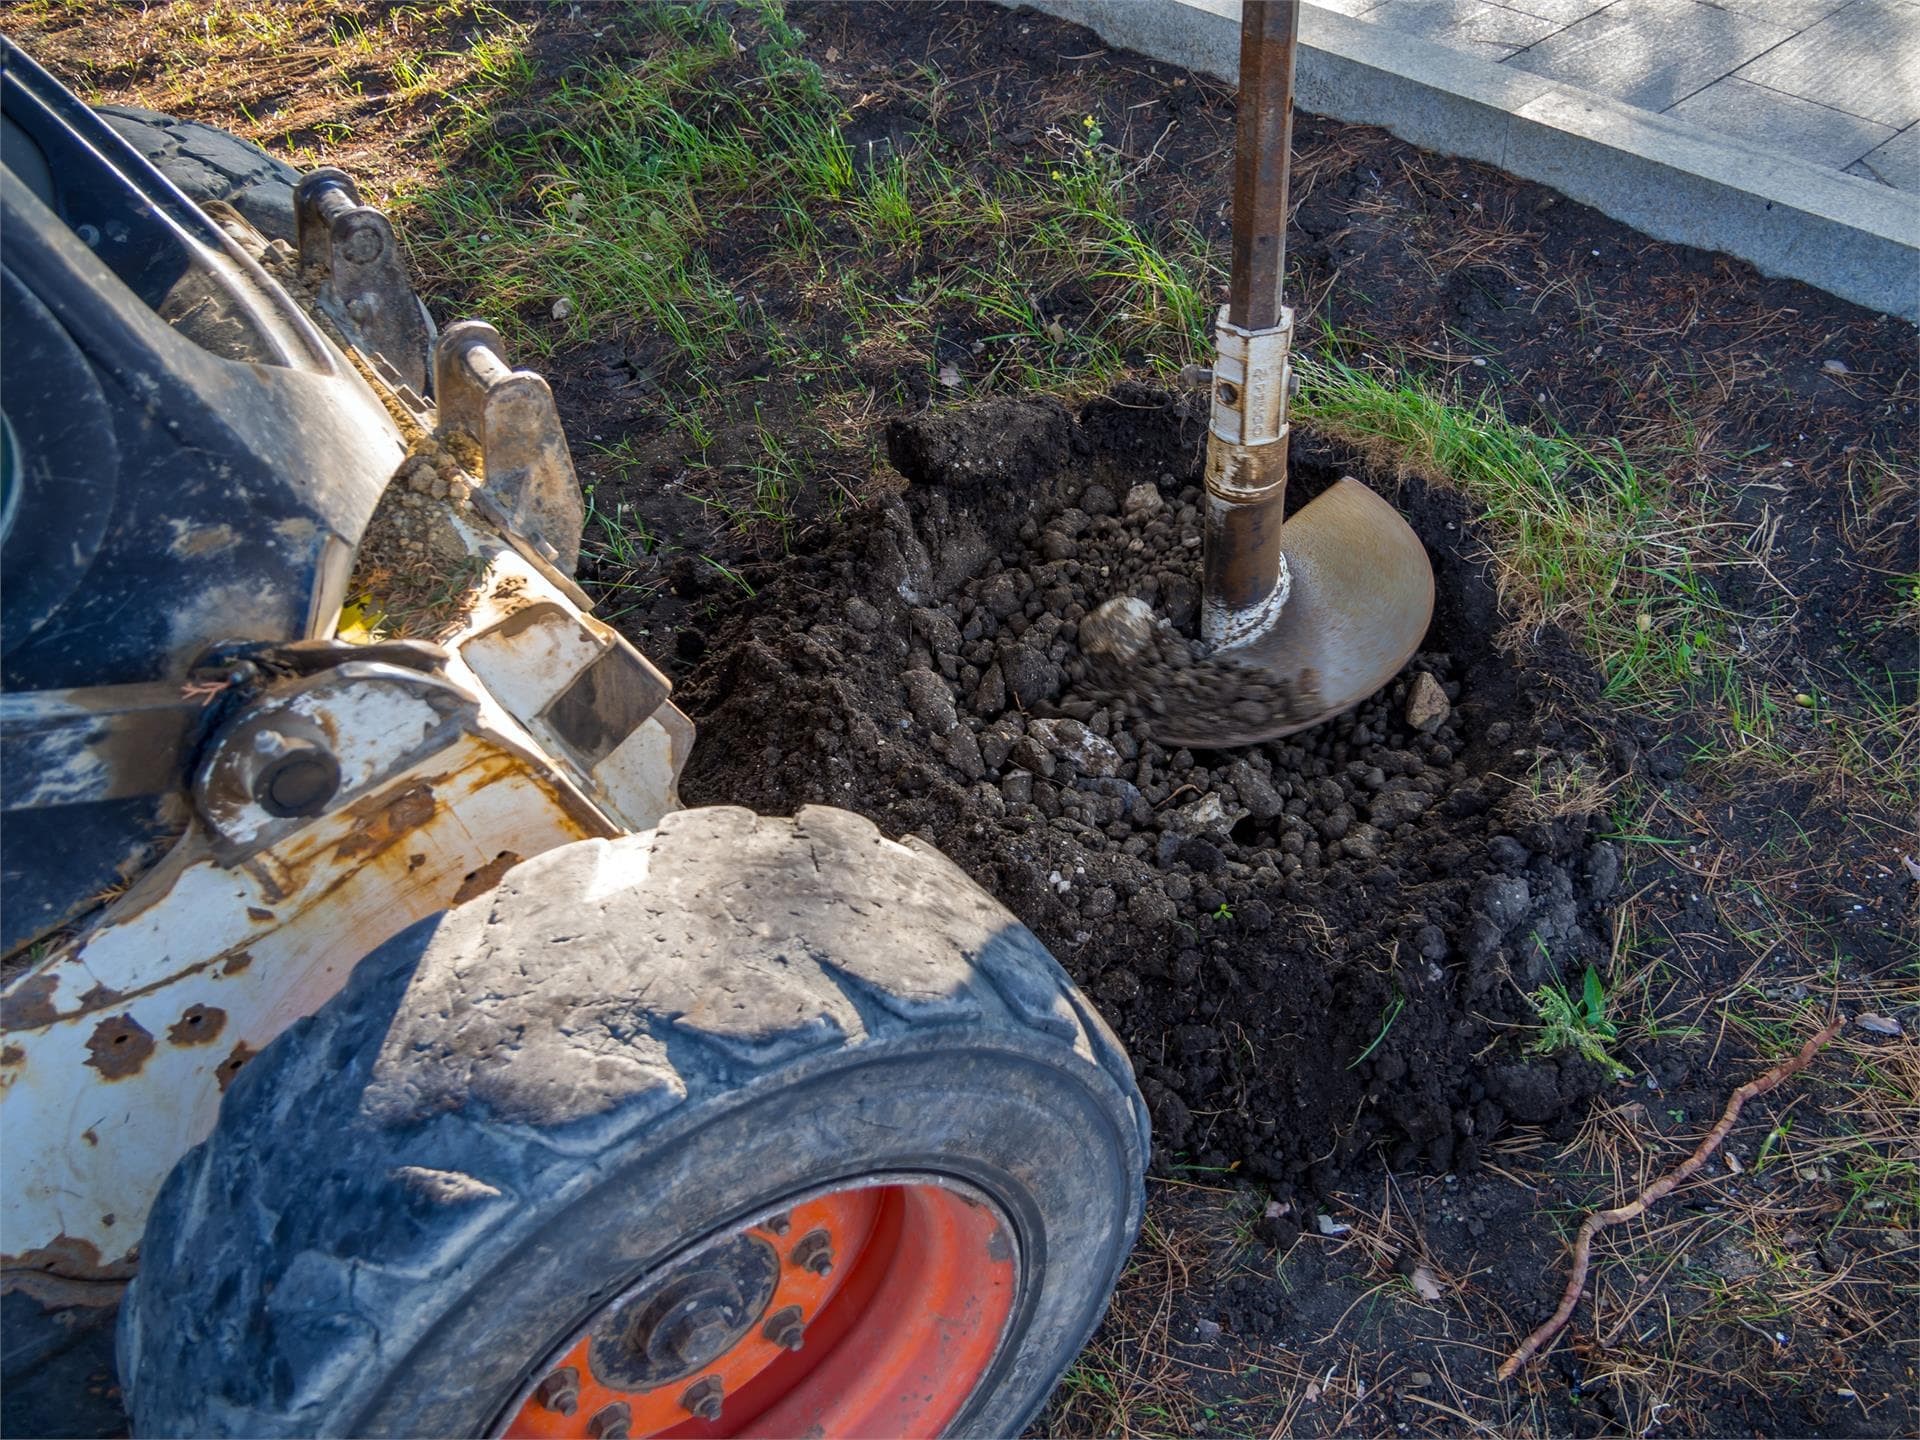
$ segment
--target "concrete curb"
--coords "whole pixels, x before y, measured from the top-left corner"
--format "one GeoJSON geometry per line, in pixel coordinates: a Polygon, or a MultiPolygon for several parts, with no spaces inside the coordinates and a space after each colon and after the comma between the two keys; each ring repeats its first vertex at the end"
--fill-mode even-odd
{"type": "MultiPolygon", "coordinates": [[[[1571,86],[1501,66],[1309,4],[1303,6],[1296,92],[1301,109],[1344,121],[1382,126],[1412,145],[1481,161],[1545,184],[1651,236],[1745,258],[1766,275],[1798,279],[1849,301],[1920,323],[1920,197],[1767,150],[1679,119],[1644,111],[1571,86]]],[[[1001,0],[1086,26],[1111,45],[1227,80],[1237,81],[1239,0],[1001,0]]]]}

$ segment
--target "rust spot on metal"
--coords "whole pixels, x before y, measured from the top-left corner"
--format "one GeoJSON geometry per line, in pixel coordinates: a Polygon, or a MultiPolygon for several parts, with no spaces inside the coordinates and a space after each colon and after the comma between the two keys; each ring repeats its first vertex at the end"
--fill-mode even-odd
{"type": "Polygon", "coordinates": [[[352,831],[335,846],[334,859],[340,862],[375,856],[385,851],[407,834],[430,822],[436,813],[434,794],[429,785],[421,784],[410,787],[360,820],[352,831]]]}
{"type": "Polygon", "coordinates": [[[248,906],[246,912],[250,920],[259,923],[270,923],[275,921],[277,917],[273,911],[255,906],[248,906]]]}
{"type": "Polygon", "coordinates": [[[240,1042],[216,1068],[215,1073],[219,1089],[224,1093],[242,1068],[257,1052],[245,1042],[240,1042]]]}
{"type": "Polygon", "coordinates": [[[503,639],[510,639],[547,620],[557,618],[564,624],[571,619],[565,610],[550,601],[534,601],[509,612],[503,620],[486,633],[498,636],[503,639]]]}
{"type": "Polygon", "coordinates": [[[7,1030],[35,1029],[52,1023],[59,1017],[52,998],[59,985],[58,977],[48,974],[26,978],[0,996],[0,1028],[7,1030]]]}
{"type": "Polygon", "coordinates": [[[117,1304],[137,1265],[137,1254],[130,1254],[110,1263],[104,1262],[96,1246],[85,1240],[61,1234],[46,1246],[0,1258],[0,1293],[19,1290],[49,1306],[100,1306],[117,1304]]]}
{"type": "Polygon", "coordinates": [[[74,1014],[81,1015],[110,1006],[123,998],[122,992],[97,982],[81,995],[78,1009],[74,1014]]]}
{"type": "Polygon", "coordinates": [[[227,1016],[225,1010],[196,1003],[187,1009],[168,1031],[168,1039],[178,1046],[190,1046],[210,1043],[218,1037],[226,1022],[227,1016]]]}
{"type": "Polygon", "coordinates": [[[410,873],[426,863],[425,853],[415,852],[408,856],[407,868],[410,873]]]}
{"type": "Polygon", "coordinates": [[[231,975],[240,973],[250,966],[254,958],[249,950],[242,949],[227,957],[221,968],[223,974],[231,975]]]}
{"type": "Polygon", "coordinates": [[[26,1053],[23,1047],[16,1044],[9,1044],[0,1049],[0,1065],[11,1066],[19,1066],[24,1065],[26,1058],[26,1053]]]}
{"type": "Polygon", "coordinates": [[[138,1072],[156,1047],[153,1035],[127,1013],[101,1021],[86,1043],[91,1056],[85,1064],[97,1070],[107,1079],[120,1079],[138,1072]]]}
{"type": "Polygon", "coordinates": [[[97,1132],[90,1127],[82,1132],[82,1138],[90,1145],[98,1147],[99,1139],[97,1132]]]}
{"type": "Polygon", "coordinates": [[[493,860],[467,874],[452,898],[452,904],[459,904],[485,893],[496,887],[509,869],[521,862],[522,858],[518,853],[509,850],[500,852],[493,860]]]}

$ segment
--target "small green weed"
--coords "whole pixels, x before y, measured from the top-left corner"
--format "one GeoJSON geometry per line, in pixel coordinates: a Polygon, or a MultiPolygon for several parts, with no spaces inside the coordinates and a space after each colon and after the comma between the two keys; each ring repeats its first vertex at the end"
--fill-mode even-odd
{"type": "Polygon", "coordinates": [[[1618,1040],[1617,1028],[1607,1015],[1607,996],[1598,972],[1589,965],[1577,996],[1557,981],[1548,983],[1528,997],[1542,1020],[1542,1032],[1529,1047],[1529,1053],[1547,1055],[1571,1051],[1610,1070],[1617,1078],[1632,1073],[1610,1054],[1610,1046],[1618,1040]]]}
{"type": "Polygon", "coordinates": [[[1381,1023],[1373,1040],[1345,1068],[1351,1070],[1366,1060],[1383,1042],[1406,1004],[1405,995],[1396,991],[1392,999],[1383,1011],[1381,1023]]]}

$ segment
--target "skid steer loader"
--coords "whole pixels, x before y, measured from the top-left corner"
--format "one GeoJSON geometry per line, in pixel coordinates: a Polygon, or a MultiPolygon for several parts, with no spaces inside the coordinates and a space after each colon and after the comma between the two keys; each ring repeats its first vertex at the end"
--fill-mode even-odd
{"type": "Polygon", "coordinates": [[[1018,1433],[1096,1324],[1141,1221],[1146,1116],[1121,1047],[1036,938],[931,847],[822,806],[788,819],[678,806],[674,782],[694,737],[665,680],[573,583],[582,503],[550,391],[475,320],[437,330],[412,291],[392,227],[337,170],[295,175],[230,137],[134,111],[101,117],[7,44],[0,152],[0,359],[4,484],[0,590],[5,986],[1,1027],[5,1433],[186,1435],[869,1436],[1018,1433]]]}

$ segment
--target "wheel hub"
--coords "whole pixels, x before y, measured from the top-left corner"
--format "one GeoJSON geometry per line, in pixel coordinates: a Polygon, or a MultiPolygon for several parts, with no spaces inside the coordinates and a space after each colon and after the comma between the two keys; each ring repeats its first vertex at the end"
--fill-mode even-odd
{"type": "Polygon", "coordinates": [[[1006,1340],[1021,1287],[1020,1258],[1011,1225],[997,1205],[971,1186],[929,1178],[902,1182],[864,1180],[814,1196],[711,1237],[630,1285],[602,1308],[533,1374],[498,1433],[513,1437],[767,1436],[912,1436],[942,1434],[981,1388],[1006,1340]]]}
{"type": "Polygon", "coordinates": [[[695,1256],[615,1303],[590,1333],[589,1358],[593,1374],[609,1387],[624,1390],[648,1389],[693,1374],[733,1347],[761,1318],[776,1289],[781,1265],[777,1252],[766,1240],[751,1235],[738,1237],[695,1256]]]}

